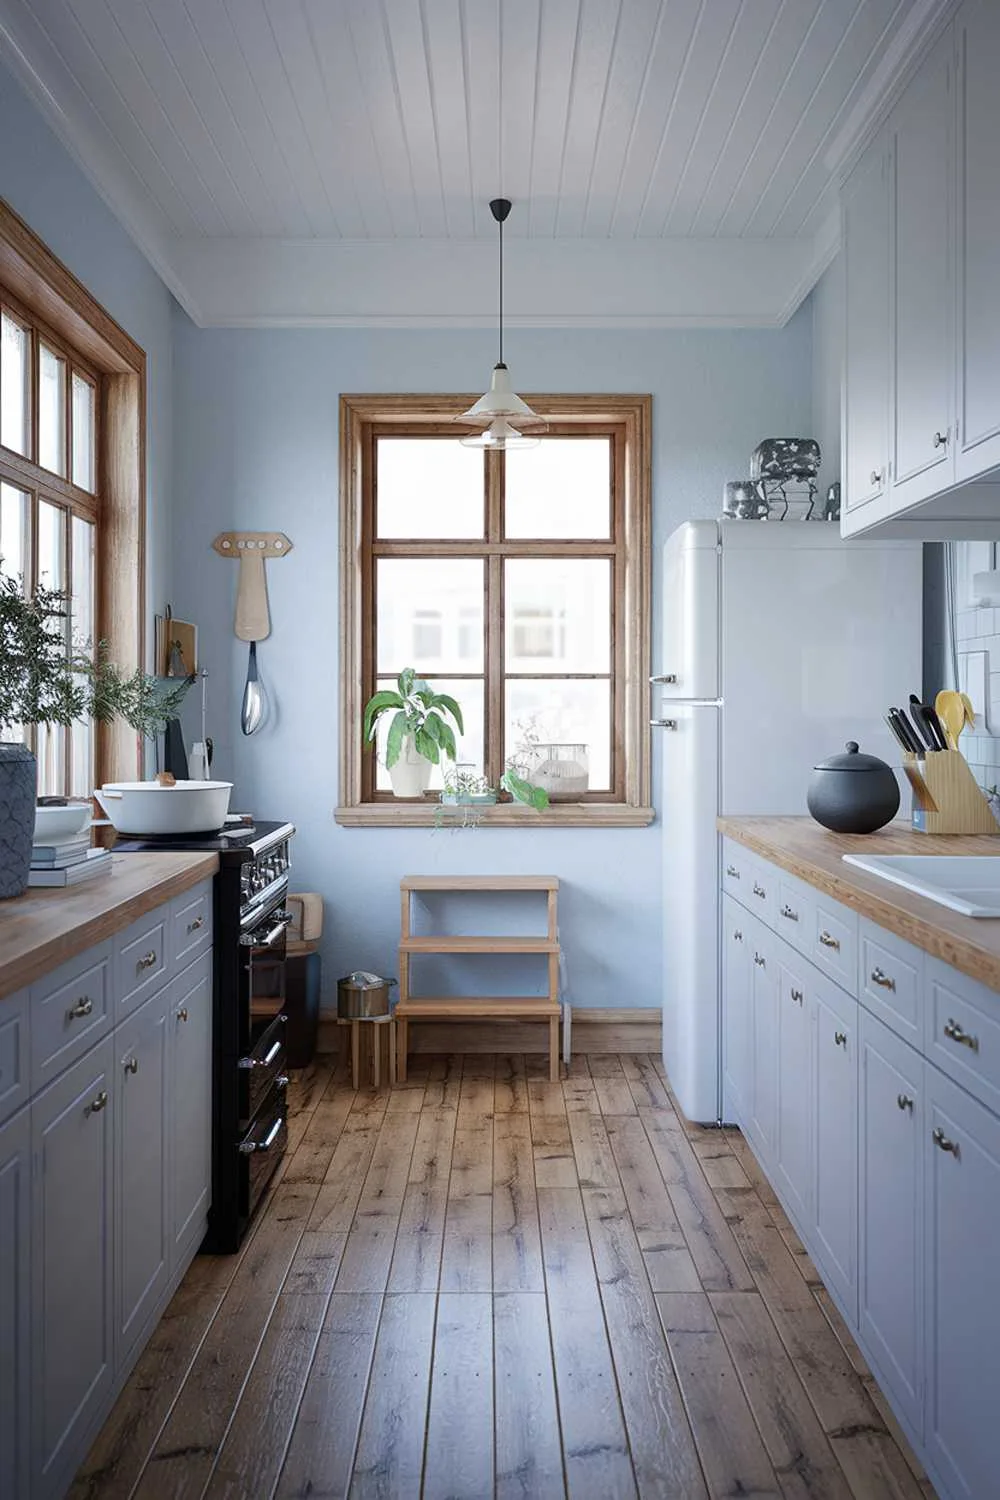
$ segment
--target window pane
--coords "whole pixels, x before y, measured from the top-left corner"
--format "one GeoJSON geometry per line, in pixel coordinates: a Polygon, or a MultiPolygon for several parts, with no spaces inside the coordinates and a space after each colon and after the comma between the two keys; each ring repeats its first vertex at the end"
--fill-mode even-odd
{"type": "Polygon", "coordinates": [[[608,437],[586,438],[543,438],[536,448],[511,450],[505,454],[505,534],[508,538],[577,539],[609,538],[611,521],[610,489],[611,441],[608,437]]]}
{"type": "Polygon", "coordinates": [[[506,683],[506,760],[514,759],[529,776],[547,764],[551,775],[553,761],[573,776],[571,795],[580,795],[579,776],[567,762],[589,767],[587,791],[610,791],[610,680],[554,680],[508,679],[506,683]],[[585,748],[582,754],[567,748],[572,746],[585,748]]]}
{"type": "MultiPolygon", "coordinates": [[[[484,713],[485,697],[483,680],[434,678],[431,685],[436,692],[448,694],[456,700],[462,712],[465,731],[464,737],[456,734],[457,762],[467,764],[471,772],[482,775],[484,763],[484,713]]],[[[391,780],[385,765],[385,744],[391,720],[391,714],[383,717],[378,726],[377,744],[378,762],[376,776],[376,789],[387,791],[391,789],[391,780]]],[[[432,768],[430,788],[439,791],[443,784],[443,772],[440,764],[432,768]]],[[[378,688],[396,689],[395,680],[391,678],[379,678],[378,688]]]]}
{"type": "Polygon", "coordinates": [[[38,400],[39,440],[39,465],[63,477],[66,472],[65,433],[65,360],[40,343],[39,348],[39,396],[38,400]]]}
{"type": "Polygon", "coordinates": [[[453,672],[477,673],[483,670],[483,626],[485,587],[484,564],[481,559],[392,559],[378,559],[376,566],[377,630],[377,669],[380,674],[396,674],[409,665],[425,676],[453,672]]]}
{"type": "Polygon", "coordinates": [[[381,438],[377,440],[376,533],[379,538],[428,539],[481,538],[484,534],[484,453],[462,447],[457,438],[381,438]]]}
{"type": "MultiPolygon", "coordinates": [[[[95,531],[93,524],[73,515],[72,520],[72,585],[73,591],[72,624],[75,643],[81,646],[94,641],[94,553],[95,531]]],[[[94,784],[94,728],[90,722],[75,722],[70,729],[70,795],[90,795],[94,784]]]]}
{"type": "Polygon", "coordinates": [[[74,372],[71,379],[72,390],[72,479],[73,483],[91,492],[95,489],[94,463],[95,391],[91,383],[74,372]]]}
{"type": "Polygon", "coordinates": [[[5,483],[0,483],[0,572],[12,577],[23,577],[25,572],[28,529],[28,493],[5,483]]]}
{"type": "Polygon", "coordinates": [[[66,729],[60,725],[38,725],[36,747],[38,796],[66,795],[65,776],[65,759],[66,729]]]}
{"type": "Polygon", "coordinates": [[[39,582],[49,589],[64,589],[66,580],[65,537],[65,523],[66,511],[41,499],[38,508],[38,572],[39,582]]]}
{"type": "Polygon", "coordinates": [[[610,671],[611,615],[611,565],[609,559],[552,558],[536,559],[508,559],[505,564],[506,666],[507,672],[604,673],[610,671]]]}
{"type": "Polygon", "coordinates": [[[0,317],[0,443],[26,457],[28,450],[30,399],[30,339],[28,331],[5,314],[0,317]]]}

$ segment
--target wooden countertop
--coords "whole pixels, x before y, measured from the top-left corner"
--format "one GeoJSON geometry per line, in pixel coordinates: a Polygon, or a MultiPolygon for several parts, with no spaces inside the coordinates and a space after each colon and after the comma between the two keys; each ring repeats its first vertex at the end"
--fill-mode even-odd
{"type": "Polygon", "coordinates": [[[20,989],[71,958],[129,926],[136,919],[203,880],[212,877],[218,868],[218,856],[213,854],[162,851],[112,855],[112,871],[76,886],[57,888],[33,888],[20,897],[0,902],[0,998],[20,989]]]}
{"type": "Polygon", "coordinates": [[[890,855],[987,855],[1000,858],[1000,838],[988,835],[960,836],[915,834],[904,824],[892,825],[872,835],[842,835],[827,831],[809,817],[720,817],[717,821],[720,832],[864,916],[993,989],[1000,992],[1000,919],[971,919],[842,861],[843,854],[890,855]]]}

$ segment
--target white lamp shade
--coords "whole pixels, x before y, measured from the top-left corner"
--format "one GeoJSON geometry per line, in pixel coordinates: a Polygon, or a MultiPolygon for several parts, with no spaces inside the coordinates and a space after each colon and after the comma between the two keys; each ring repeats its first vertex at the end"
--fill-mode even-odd
{"type": "Polygon", "coordinates": [[[493,449],[528,448],[537,446],[540,441],[539,437],[526,435],[520,432],[509,423],[506,418],[501,416],[492,421],[486,429],[477,434],[462,437],[459,441],[463,446],[480,449],[493,449]]]}
{"type": "Polygon", "coordinates": [[[535,421],[540,420],[535,412],[512,389],[506,365],[499,363],[493,369],[489,390],[466,412],[457,420],[490,424],[498,417],[535,421]]]}

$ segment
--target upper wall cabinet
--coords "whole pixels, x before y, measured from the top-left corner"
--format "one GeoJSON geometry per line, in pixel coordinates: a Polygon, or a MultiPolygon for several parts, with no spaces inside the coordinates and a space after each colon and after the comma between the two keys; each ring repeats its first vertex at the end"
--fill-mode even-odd
{"type": "Polygon", "coordinates": [[[1000,307],[995,292],[995,268],[1000,257],[1000,98],[994,84],[1000,70],[1000,6],[993,0],[967,0],[954,21],[943,31],[894,107],[883,130],[845,184],[842,201],[846,288],[843,535],[866,531],[925,539],[1000,535],[1000,417],[1000,307]],[[880,367],[872,327],[886,333],[887,351],[880,367]],[[884,269],[887,316],[874,294],[884,269]],[[885,433],[884,475],[875,434],[885,433]],[[877,182],[884,182],[885,198],[876,200],[877,182]],[[880,248],[883,231],[888,234],[888,255],[880,248]]]}

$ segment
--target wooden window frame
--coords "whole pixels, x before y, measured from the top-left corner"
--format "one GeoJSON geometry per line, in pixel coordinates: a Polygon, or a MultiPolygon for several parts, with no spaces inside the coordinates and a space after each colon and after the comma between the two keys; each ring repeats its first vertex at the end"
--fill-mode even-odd
{"type": "MultiPolygon", "coordinates": [[[[99,496],[72,484],[72,453],[68,443],[70,416],[66,417],[67,479],[42,470],[50,497],[92,519],[100,517],[97,544],[95,617],[96,637],[107,642],[111,659],[129,672],[145,662],[145,454],[146,354],[4,200],[0,197],[0,297],[17,317],[31,322],[44,339],[82,375],[97,384],[94,463],[99,496]]],[[[134,731],[119,721],[98,726],[95,751],[95,783],[141,776],[141,745],[134,731]]],[[[10,483],[35,491],[39,489],[38,468],[4,449],[4,476],[10,483]]],[[[33,421],[37,420],[37,398],[33,398],[33,421]]]]}
{"type": "MultiPolygon", "coordinates": [[[[642,826],[652,821],[648,708],[650,657],[651,535],[651,397],[643,395],[531,395],[526,398],[556,433],[571,435],[574,427],[596,432],[603,425],[624,433],[621,457],[613,479],[616,495],[613,542],[573,543],[528,541],[503,544],[504,552],[534,557],[577,550],[582,555],[615,553],[615,637],[612,644],[613,801],[606,793],[592,793],[577,802],[556,802],[540,813],[511,802],[476,810],[481,826],[642,826]]],[[[366,684],[373,672],[374,610],[365,620],[365,579],[373,559],[364,484],[376,438],[421,429],[455,435],[454,419],[476,399],[469,395],[342,395],[340,402],[340,616],[341,638],[340,801],[334,816],[344,826],[435,826],[439,803],[435,792],[418,802],[374,793],[371,752],[362,746],[361,731],[366,684]]],[[[492,544],[482,541],[406,544],[407,551],[483,553],[492,544]]],[[[499,712],[496,670],[492,680],[484,680],[488,719],[499,712]]],[[[490,565],[500,567],[501,553],[495,547],[490,565]]]]}

